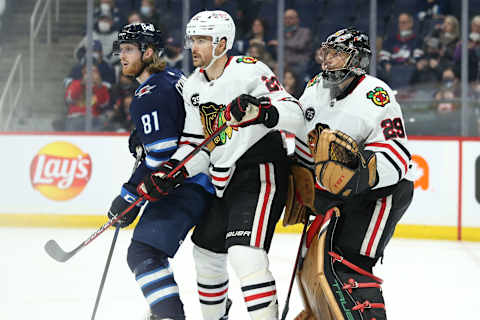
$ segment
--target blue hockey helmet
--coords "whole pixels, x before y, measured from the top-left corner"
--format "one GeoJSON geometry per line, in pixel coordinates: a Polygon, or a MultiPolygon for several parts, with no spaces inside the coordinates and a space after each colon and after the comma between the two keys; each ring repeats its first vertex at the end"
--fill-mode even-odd
{"type": "Polygon", "coordinates": [[[114,41],[112,50],[114,54],[120,54],[120,44],[125,43],[134,43],[138,45],[141,52],[143,53],[149,46],[158,51],[160,56],[164,49],[164,42],[162,32],[158,29],[152,24],[148,23],[134,23],[123,26],[118,35],[118,39],[114,41]]]}

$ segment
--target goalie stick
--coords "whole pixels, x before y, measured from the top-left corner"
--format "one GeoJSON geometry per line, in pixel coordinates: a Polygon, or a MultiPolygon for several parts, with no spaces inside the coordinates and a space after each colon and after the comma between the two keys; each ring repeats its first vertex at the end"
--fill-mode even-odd
{"type": "MultiPolygon", "coordinates": [[[[107,229],[118,221],[122,217],[126,214],[135,206],[145,199],[140,197],[122,212],[108,221],[98,229],[88,238],[79,245],[73,250],[69,252],[63,250],[55,240],[51,239],[43,246],[48,255],[59,262],[65,262],[75,255],[78,252],[94,240],[107,229]]],[[[216,129],[212,134],[196,147],[181,161],[178,164],[166,177],[170,177],[179,170],[205,146],[224,131],[229,125],[225,123],[216,129]]]]}

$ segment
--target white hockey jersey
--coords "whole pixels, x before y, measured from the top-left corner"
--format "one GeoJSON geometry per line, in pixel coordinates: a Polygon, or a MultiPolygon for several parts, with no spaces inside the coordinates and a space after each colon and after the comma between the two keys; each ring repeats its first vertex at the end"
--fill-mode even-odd
{"type": "Polygon", "coordinates": [[[235,56],[229,58],[223,73],[218,79],[209,80],[205,72],[197,68],[187,80],[184,85],[183,92],[186,113],[185,126],[179,143],[180,147],[171,158],[181,160],[217,128],[226,122],[222,110],[234,99],[243,93],[258,97],[268,96],[279,113],[279,123],[273,128],[268,128],[261,124],[248,126],[243,128],[234,128],[228,127],[221,135],[214,139],[215,148],[210,152],[203,150],[184,165],[191,176],[195,175],[210,166],[210,172],[213,184],[217,187],[217,195],[221,196],[223,192],[219,191],[225,188],[233,174],[236,161],[251,147],[266,135],[273,130],[280,130],[288,133],[288,135],[296,134],[298,129],[303,132],[304,121],[303,111],[298,101],[285,91],[272,71],[263,63],[251,57],[235,56]]]}
{"type": "Polygon", "coordinates": [[[354,138],[359,145],[363,145],[365,149],[375,152],[377,160],[377,169],[379,180],[374,189],[385,187],[396,184],[403,179],[413,180],[413,176],[410,153],[408,149],[407,140],[401,108],[395,98],[393,90],[386,84],[377,78],[367,75],[361,78],[352,92],[339,100],[330,98],[330,89],[323,87],[321,75],[317,75],[308,84],[300,100],[305,111],[306,127],[301,139],[297,135],[296,152],[297,157],[306,164],[314,164],[308,147],[306,143],[308,132],[313,129],[317,123],[327,124],[331,130],[339,130],[354,138]]]}

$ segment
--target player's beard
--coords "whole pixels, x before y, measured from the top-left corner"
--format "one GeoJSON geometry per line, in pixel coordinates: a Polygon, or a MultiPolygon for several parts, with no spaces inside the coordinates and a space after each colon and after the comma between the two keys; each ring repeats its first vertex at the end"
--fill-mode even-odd
{"type": "Polygon", "coordinates": [[[122,67],[122,73],[127,76],[133,77],[137,75],[141,70],[142,68],[142,64],[140,60],[138,60],[134,62],[122,67]]]}

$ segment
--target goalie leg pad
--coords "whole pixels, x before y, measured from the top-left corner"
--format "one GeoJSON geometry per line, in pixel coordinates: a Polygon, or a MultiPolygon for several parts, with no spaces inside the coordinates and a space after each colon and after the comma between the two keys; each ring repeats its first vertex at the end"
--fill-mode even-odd
{"type": "Polygon", "coordinates": [[[336,320],[353,319],[358,320],[371,319],[382,320],[386,318],[384,302],[380,285],[383,281],[369,272],[353,264],[333,251],[331,247],[331,242],[340,213],[336,207],[327,212],[318,230],[313,230],[315,236],[308,246],[303,262],[298,272],[299,282],[305,294],[307,312],[309,308],[314,319],[336,320]]]}
{"type": "Polygon", "coordinates": [[[314,212],[315,189],[314,184],[314,178],[312,172],[307,168],[297,165],[291,165],[290,170],[289,183],[285,211],[283,222],[283,226],[293,225],[299,223],[305,223],[306,217],[306,209],[309,208],[314,212]]]}

